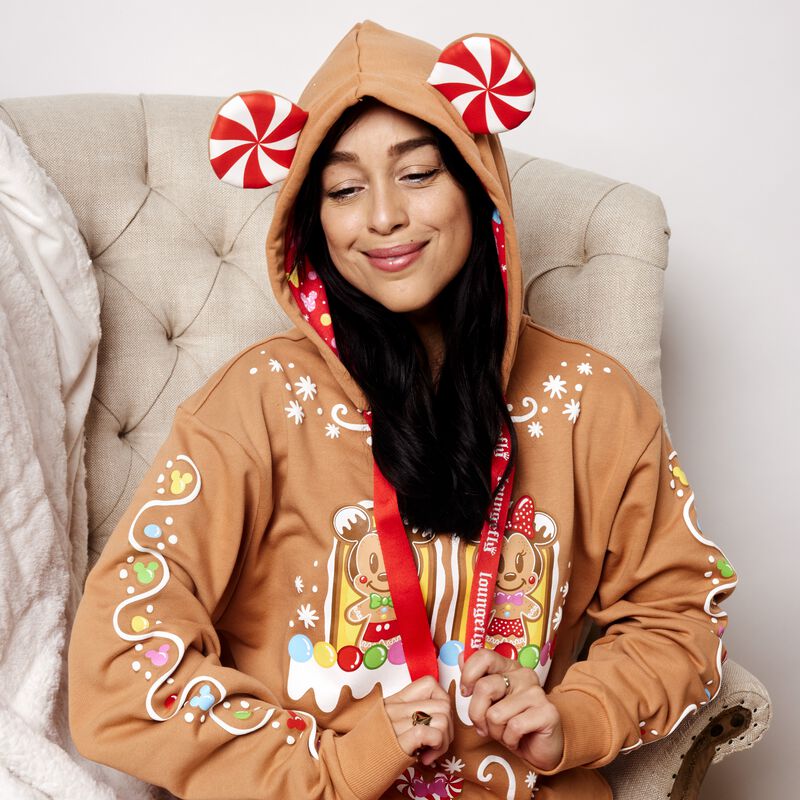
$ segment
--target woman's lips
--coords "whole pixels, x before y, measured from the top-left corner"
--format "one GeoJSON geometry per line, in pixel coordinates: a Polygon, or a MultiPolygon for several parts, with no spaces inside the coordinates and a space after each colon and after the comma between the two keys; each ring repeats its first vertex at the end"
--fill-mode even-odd
{"type": "Polygon", "coordinates": [[[371,250],[364,253],[371,264],[377,268],[389,272],[400,271],[415,261],[427,243],[427,242],[412,243],[389,248],[383,248],[371,250]]]}

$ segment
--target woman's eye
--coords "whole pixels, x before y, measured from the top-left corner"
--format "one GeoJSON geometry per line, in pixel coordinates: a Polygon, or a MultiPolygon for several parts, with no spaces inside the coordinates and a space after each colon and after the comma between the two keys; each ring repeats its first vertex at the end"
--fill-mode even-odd
{"type": "MultiPolygon", "coordinates": [[[[421,184],[426,182],[435,176],[440,170],[438,167],[427,171],[409,173],[402,176],[402,180],[407,180],[413,184],[421,184]]],[[[339,201],[346,200],[354,196],[359,191],[361,187],[356,186],[354,187],[347,187],[337,190],[327,192],[327,197],[335,201],[339,201]]]]}
{"type": "Polygon", "coordinates": [[[414,183],[423,182],[432,177],[439,172],[439,169],[434,169],[424,172],[420,172],[410,173],[404,176],[404,178],[410,178],[414,183]]]}
{"type": "Polygon", "coordinates": [[[328,192],[328,197],[334,200],[338,200],[345,199],[351,197],[353,193],[357,191],[357,187],[347,187],[342,189],[328,192]]]}

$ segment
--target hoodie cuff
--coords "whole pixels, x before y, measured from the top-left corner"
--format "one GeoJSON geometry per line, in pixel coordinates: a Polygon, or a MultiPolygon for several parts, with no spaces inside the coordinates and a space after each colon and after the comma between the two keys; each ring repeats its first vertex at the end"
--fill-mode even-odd
{"type": "Polygon", "coordinates": [[[416,759],[404,751],[399,744],[382,699],[379,699],[351,731],[336,738],[335,745],[341,771],[353,793],[361,800],[375,800],[383,795],[406,768],[414,764],[416,759]]]}
{"type": "Polygon", "coordinates": [[[548,699],[558,710],[560,715],[564,740],[564,749],[561,761],[550,770],[534,769],[538,773],[545,776],[553,775],[577,767],[584,767],[608,755],[611,742],[611,728],[608,711],[602,703],[583,691],[573,690],[561,692],[555,690],[548,695],[548,699]]]}

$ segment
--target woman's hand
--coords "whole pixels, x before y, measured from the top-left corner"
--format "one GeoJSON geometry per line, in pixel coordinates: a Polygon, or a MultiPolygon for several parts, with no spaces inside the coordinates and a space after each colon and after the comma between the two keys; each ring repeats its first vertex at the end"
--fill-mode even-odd
{"type": "Polygon", "coordinates": [[[425,676],[414,681],[400,691],[384,699],[384,704],[399,744],[408,755],[417,755],[423,764],[429,765],[447,752],[454,734],[454,728],[450,696],[432,676],[425,676]],[[430,725],[412,724],[412,716],[417,710],[431,715],[430,725]]]}
{"type": "Polygon", "coordinates": [[[474,652],[465,665],[463,651],[459,656],[459,663],[462,668],[461,681],[462,695],[472,697],[469,708],[469,715],[479,735],[488,735],[519,755],[535,769],[549,770],[556,766],[562,758],[564,746],[563,731],[559,712],[547,698],[535,672],[488,649],[482,649],[474,652]],[[507,676],[510,685],[507,689],[503,676],[507,676]]]}

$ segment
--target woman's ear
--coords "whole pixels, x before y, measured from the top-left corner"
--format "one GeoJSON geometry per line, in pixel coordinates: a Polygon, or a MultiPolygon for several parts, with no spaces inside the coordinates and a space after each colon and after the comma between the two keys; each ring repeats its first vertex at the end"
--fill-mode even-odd
{"type": "Polygon", "coordinates": [[[495,36],[473,34],[454,41],[442,51],[427,81],[441,92],[452,104],[461,116],[468,130],[474,134],[494,134],[510,130],[520,125],[531,113],[535,100],[535,79],[519,56],[505,41],[495,36]]]}
{"type": "Polygon", "coordinates": [[[308,116],[307,112],[283,96],[263,91],[236,93],[223,103],[216,113],[209,135],[209,158],[215,174],[222,181],[243,189],[261,189],[283,180],[287,175],[296,151],[297,141],[308,116]]]}

